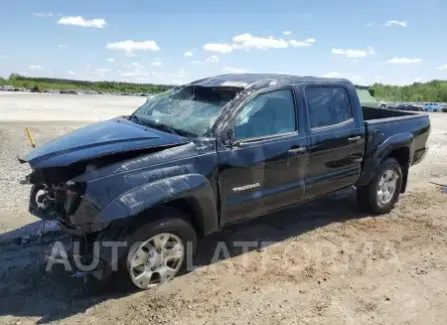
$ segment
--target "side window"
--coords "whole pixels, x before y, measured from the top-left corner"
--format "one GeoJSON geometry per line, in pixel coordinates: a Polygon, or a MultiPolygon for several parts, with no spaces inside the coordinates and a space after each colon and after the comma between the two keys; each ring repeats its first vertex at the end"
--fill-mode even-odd
{"type": "Polygon", "coordinates": [[[234,125],[234,137],[237,140],[281,134],[291,132],[296,130],[295,108],[293,95],[292,91],[288,89],[284,89],[259,95],[246,104],[236,118],[234,125]]]}
{"type": "Polygon", "coordinates": [[[352,109],[348,94],[344,88],[340,87],[307,87],[305,90],[305,94],[308,110],[310,127],[313,128],[334,125],[348,120],[353,117],[352,109]]]}

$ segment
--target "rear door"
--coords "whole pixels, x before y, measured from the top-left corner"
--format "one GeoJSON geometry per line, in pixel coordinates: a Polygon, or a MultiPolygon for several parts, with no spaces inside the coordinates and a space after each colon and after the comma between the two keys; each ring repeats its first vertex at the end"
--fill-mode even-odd
{"type": "Polygon", "coordinates": [[[361,165],[365,148],[365,128],[361,118],[357,115],[362,113],[361,108],[354,110],[357,104],[351,100],[349,89],[341,85],[315,85],[304,87],[304,97],[308,120],[307,132],[309,137],[309,142],[307,168],[305,181],[306,191],[306,199],[310,199],[354,184],[361,174],[361,165]]]}
{"type": "Polygon", "coordinates": [[[242,219],[254,217],[282,207],[302,201],[304,197],[304,176],[306,161],[306,148],[307,142],[304,130],[298,129],[297,107],[295,97],[295,91],[291,88],[283,88],[258,94],[241,107],[232,125],[236,144],[231,147],[221,148],[218,153],[220,169],[219,174],[219,186],[221,201],[221,211],[223,223],[230,223],[242,219]]]}

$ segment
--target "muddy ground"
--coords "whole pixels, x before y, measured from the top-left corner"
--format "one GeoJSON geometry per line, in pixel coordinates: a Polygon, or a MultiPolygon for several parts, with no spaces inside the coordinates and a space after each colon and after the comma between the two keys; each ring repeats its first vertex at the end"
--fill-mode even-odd
{"type": "Polygon", "coordinates": [[[50,273],[45,271],[43,252],[57,238],[57,234],[46,235],[36,240],[26,237],[38,228],[29,226],[37,220],[26,212],[28,188],[17,183],[27,173],[27,167],[17,163],[15,155],[30,149],[23,128],[30,127],[38,144],[85,124],[85,122],[35,122],[0,122],[0,208],[0,234],[9,240],[0,241],[0,324],[225,324],[446,324],[447,318],[447,196],[428,181],[445,182],[447,174],[447,114],[431,114],[433,129],[429,141],[430,151],[424,162],[411,169],[409,190],[390,214],[378,217],[374,217],[363,213],[357,208],[353,191],[349,190],[308,204],[226,229],[203,240],[193,262],[195,269],[152,291],[125,294],[84,284],[60,269],[50,273]],[[245,252],[234,244],[238,241],[249,241],[258,245],[245,252]],[[218,261],[214,260],[217,246],[221,248],[218,261]],[[218,246],[224,241],[227,246],[218,246]]]}

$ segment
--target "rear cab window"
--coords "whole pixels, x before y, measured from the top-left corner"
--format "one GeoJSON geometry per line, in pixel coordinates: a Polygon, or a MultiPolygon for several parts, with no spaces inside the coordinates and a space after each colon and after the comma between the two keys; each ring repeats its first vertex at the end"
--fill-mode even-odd
{"type": "Polygon", "coordinates": [[[336,126],[353,119],[353,112],[351,102],[348,94],[345,88],[338,86],[309,86],[305,88],[305,97],[308,111],[309,125],[311,129],[315,128],[336,126]]]}

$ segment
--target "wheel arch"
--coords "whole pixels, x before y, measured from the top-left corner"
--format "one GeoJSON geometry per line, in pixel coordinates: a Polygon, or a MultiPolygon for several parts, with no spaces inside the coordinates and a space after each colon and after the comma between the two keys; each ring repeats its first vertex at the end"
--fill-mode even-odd
{"type": "Polygon", "coordinates": [[[208,179],[202,175],[196,174],[190,174],[188,175],[176,176],[139,187],[128,192],[113,201],[100,213],[99,218],[102,221],[121,226],[137,222],[137,223],[155,220],[156,216],[152,216],[151,212],[154,208],[163,206],[175,208],[187,215],[196,231],[198,236],[202,237],[218,229],[218,215],[217,210],[216,195],[208,179]]]}
{"type": "Polygon", "coordinates": [[[414,149],[413,134],[406,132],[393,135],[377,146],[371,155],[366,160],[364,164],[364,169],[361,176],[355,186],[365,186],[370,183],[375,174],[375,172],[383,161],[389,158],[393,158],[397,160],[401,167],[403,175],[403,180],[401,189],[401,193],[404,193],[406,189],[409,169],[413,157],[414,149]]]}

